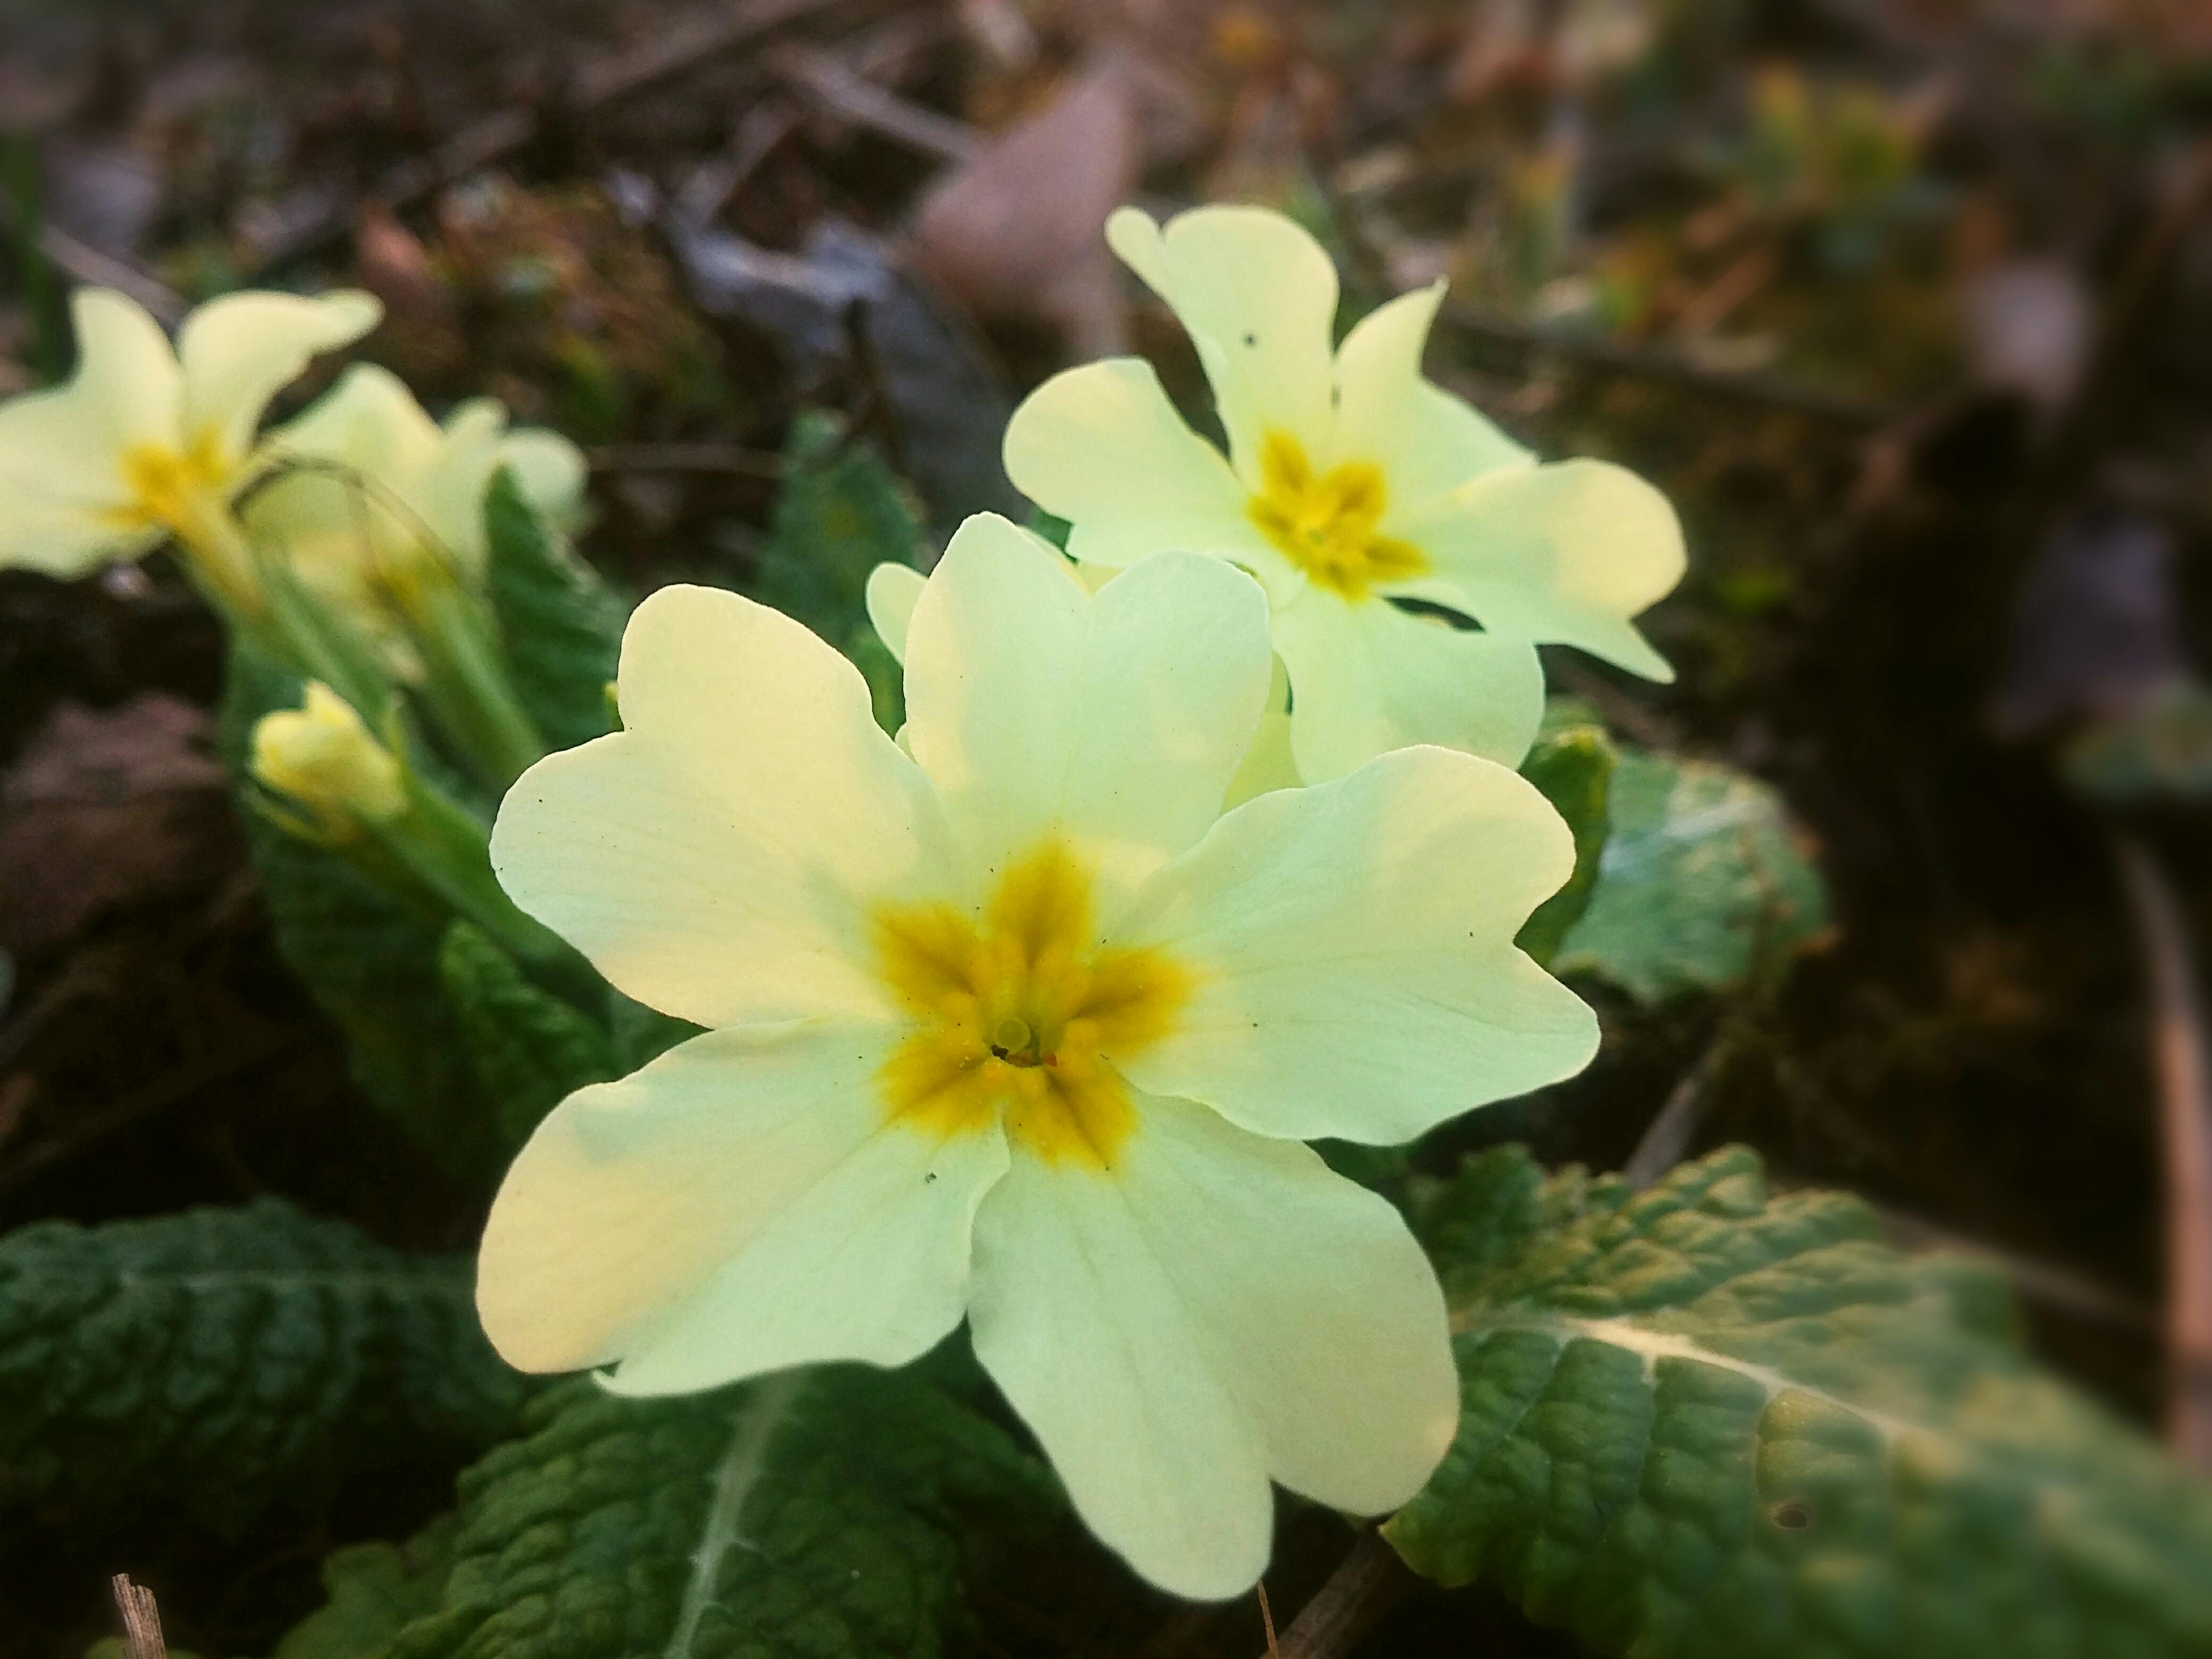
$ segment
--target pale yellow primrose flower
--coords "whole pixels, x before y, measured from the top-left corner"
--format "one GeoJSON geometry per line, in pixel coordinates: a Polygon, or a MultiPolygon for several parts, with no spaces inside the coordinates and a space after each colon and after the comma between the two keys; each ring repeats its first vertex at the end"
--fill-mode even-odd
{"type": "Polygon", "coordinates": [[[302,708],[272,712],[258,720],[251,736],[250,770],[256,781],[306,811],[320,831],[339,839],[347,838],[362,824],[389,822],[407,810],[407,799],[402,769],[397,757],[369,732],[352,706],[326,685],[316,681],[307,685],[302,708]]]}
{"type": "Polygon", "coordinates": [[[242,544],[228,513],[229,499],[259,465],[254,434],[269,399],[319,355],[365,335],[380,318],[379,303],[367,294],[341,290],[314,298],[259,292],[228,295],[198,307],[184,321],[174,350],[153,317],[125,296],[106,289],[78,289],[70,305],[81,360],[67,385],[0,404],[0,566],[21,566],[67,579],[145,553],[166,537],[175,535],[199,561],[201,573],[235,604],[249,605],[253,590],[242,544]]]}
{"type": "Polygon", "coordinates": [[[582,453],[552,431],[507,428],[505,408],[489,398],[470,400],[453,411],[441,428],[396,376],[375,365],[356,364],[324,398],[269,437],[272,454],[303,464],[258,492],[246,510],[248,526],[286,553],[311,591],[353,615],[373,633],[389,634],[392,621],[374,596],[378,584],[404,583],[422,558],[447,555],[463,581],[480,589],[488,556],[483,502],[493,476],[502,465],[512,469],[521,494],[540,517],[557,526],[574,520],[586,476],[582,453]]]}
{"type": "Polygon", "coordinates": [[[1596,1046],[1592,1012],[1511,944],[1525,916],[1571,869],[1568,829],[1529,784],[1494,763],[1433,747],[1395,752],[1335,782],[1218,808],[1262,714],[1271,665],[1264,596],[1228,564],[1186,553],[1152,559],[1087,596],[1038,538],[988,515],[961,527],[908,621],[904,748],[881,733],[859,672],[799,623],[732,593],[674,586],[639,606],[621,649],[621,732],[544,760],[507,794],[493,836],[493,861],[511,895],[635,999],[711,1029],[627,1079],[570,1096],[522,1151],[494,1203],[479,1261],[478,1310],[499,1352],[531,1371],[611,1366],[608,1386],[634,1395],[687,1391],[817,1361],[905,1364],[969,1318],[978,1357],[1041,1440],[1086,1522],[1148,1578],[1183,1595],[1222,1598],[1253,1583],[1269,1553],[1273,1480],[1332,1507],[1381,1513],[1419,1490],[1453,1436],[1458,1405],[1443,1305],[1433,1273],[1396,1212],[1297,1143],[1317,1136],[1383,1144],[1577,1071],[1596,1046]]]}
{"type": "Polygon", "coordinates": [[[1339,283],[1328,255],[1310,236],[1279,214],[1244,207],[1208,207],[1178,215],[1164,230],[1141,211],[1123,208],[1107,224],[1109,245],[1178,314],[1198,350],[1230,442],[1227,458],[1183,425],[1146,362],[1121,357],[1077,367],[1046,381],[1015,411],[1005,440],[1005,465],[1018,488],[1073,526],[1067,550],[1085,562],[1122,567],[1170,547],[1212,553],[1252,569],[1271,595],[1274,646],[1289,672],[1291,745],[1308,782],[1340,776],[1377,753],[1413,742],[1438,743],[1517,765],[1540,721],[1543,678],[1530,642],[1567,642],[1653,679],[1672,672],[1628,619],[1674,587],[1685,567],[1681,530],[1664,496],[1623,468],[1589,459],[1541,465],[1472,408],[1421,378],[1419,359],[1443,284],[1401,296],[1364,319],[1331,355],[1339,283]],[[1477,620],[1486,632],[1458,631],[1391,605],[1392,598],[1429,601],[1477,620]]]}

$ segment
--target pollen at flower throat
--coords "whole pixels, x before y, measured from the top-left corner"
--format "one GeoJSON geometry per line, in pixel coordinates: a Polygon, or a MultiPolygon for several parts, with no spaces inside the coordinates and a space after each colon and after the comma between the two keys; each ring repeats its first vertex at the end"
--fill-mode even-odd
{"type": "Polygon", "coordinates": [[[122,457],[122,470],[134,499],[121,515],[136,524],[154,525],[177,533],[185,533],[206,511],[209,496],[219,493],[226,481],[226,470],[214,434],[210,432],[182,451],[158,441],[134,444],[122,457]]]}
{"type": "Polygon", "coordinates": [[[1009,866],[979,916],[945,903],[883,907],[874,918],[879,971],[914,1022],[878,1078],[892,1119],[948,1138],[1003,1121],[1016,1147],[1048,1162],[1109,1170],[1138,1122],[1128,1090],[1112,1064],[1164,1036],[1190,991],[1190,976],[1161,951],[1098,946],[1095,939],[1091,874],[1066,847],[1054,841],[1009,866]]]}
{"type": "Polygon", "coordinates": [[[1267,432],[1261,448],[1261,489],[1249,499],[1247,514],[1273,545],[1316,583],[1350,600],[1365,599],[1377,583],[1407,580],[1425,572],[1428,563],[1418,548],[1405,541],[1379,534],[1376,528],[1387,505],[1388,489],[1381,467],[1368,462],[1343,462],[1318,476],[1297,440],[1279,430],[1267,432]]]}

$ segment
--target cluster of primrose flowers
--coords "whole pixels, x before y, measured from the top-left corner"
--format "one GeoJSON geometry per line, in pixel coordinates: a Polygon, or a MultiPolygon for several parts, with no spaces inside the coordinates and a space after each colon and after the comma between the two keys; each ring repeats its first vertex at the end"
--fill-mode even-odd
{"type": "MultiPolygon", "coordinates": [[[[1124,210],[1108,237],[1191,331],[1230,441],[1227,456],[1186,428],[1141,362],[1094,362],[1049,380],[1012,417],[1008,471],[1039,506],[1072,523],[1066,552],[999,517],[970,519],[928,575],[886,566],[869,585],[870,615],[904,668],[908,725],[886,737],[858,672],[799,623],[731,592],[675,586],[640,605],[622,642],[618,732],[531,763],[505,793],[489,849],[503,894],[631,997],[707,1029],[629,1078],[580,1090],[540,1126],[501,1185],[481,1247],[478,1310],[501,1353],[530,1371],[592,1370],[623,1395],[681,1393],[822,1361],[903,1364],[961,1325],[1096,1533],[1154,1583],[1197,1598],[1233,1595],[1257,1578],[1270,1551],[1273,1484],[1357,1515],[1389,1511],[1423,1486],[1454,1436],[1460,1404],[1438,1282],[1398,1212],[1303,1143],[1402,1143],[1465,1111],[1573,1074],[1597,1045],[1593,1012],[1513,945],[1522,922],[1572,870],[1566,824],[1516,771],[1540,716],[1540,641],[1569,642],[1654,678],[1668,671],[1630,619],[1679,579],[1682,540],[1665,501],[1632,475],[1595,462],[1543,465],[1419,373],[1438,289],[1385,305],[1331,350],[1337,280],[1322,249],[1279,215],[1213,207],[1159,226],[1124,210]]],[[[6,556],[66,573],[171,536],[213,602],[321,684],[256,734],[256,775],[299,810],[301,830],[419,872],[433,823],[392,709],[332,689],[310,635],[343,625],[385,684],[431,683],[472,612],[483,481],[501,460],[559,495],[569,459],[473,405],[438,430],[391,380],[361,369],[294,427],[254,443],[260,404],[308,355],[366,329],[374,313],[344,296],[221,301],[187,324],[179,356],[110,297],[80,302],[86,365],[69,390],[0,409],[6,556]],[[339,455],[410,512],[364,541],[335,473],[293,459],[339,455]]]]}
{"type": "Polygon", "coordinates": [[[204,305],[185,319],[173,348],[153,319],[123,295],[90,289],[72,302],[80,364],[68,385],[0,405],[0,562],[67,579],[167,546],[237,640],[306,684],[304,708],[264,721],[253,736],[253,772],[270,814],[301,836],[344,848],[392,887],[440,911],[466,915],[529,958],[562,948],[514,908],[491,878],[484,850],[489,828],[459,795],[496,795],[548,750],[512,687],[484,592],[484,495],[495,472],[506,468],[533,508],[556,524],[576,514],[585,478],[581,453],[552,433],[507,429],[504,410],[487,399],[464,404],[441,428],[387,371],[358,363],[294,422],[261,432],[266,406],[319,356],[362,337],[380,321],[380,306],[367,294],[235,294],[204,305]],[[469,775],[466,789],[440,786],[410,761],[424,720],[469,775]]]}

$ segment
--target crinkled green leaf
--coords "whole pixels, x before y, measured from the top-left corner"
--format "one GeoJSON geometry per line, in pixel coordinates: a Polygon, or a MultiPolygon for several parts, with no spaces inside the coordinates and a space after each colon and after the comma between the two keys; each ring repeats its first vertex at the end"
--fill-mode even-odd
{"type": "Polygon", "coordinates": [[[920,515],[908,491],[869,444],[849,441],[839,422],[827,415],[811,411],[794,421],[785,452],[785,476],[752,590],[755,597],[803,623],[853,661],[868,681],[878,720],[890,732],[902,723],[902,681],[898,665],[868,621],[864,600],[867,577],[880,562],[916,563],[921,543],[920,515]]]}
{"type": "Polygon", "coordinates": [[[1729,991],[1776,971],[1828,925],[1826,889],[1802,831],[1793,823],[1776,792],[1761,781],[1723,766],[1623,746],[1612,774],[1609,795],[1610,829],[1587,910],[1568,931],[1551,965],[1557,971],[1588,971],[1601,975],[1646,1004],[1691,990],[1729,991]]]}
{"type": "Polygon", "coordinates": [[[402,1545],[373,1542],[342,1547],[325,1557],[320,1571],[327,1602],[293,1627],[278,1644],[273,1659],[382,1659],[405,1626],[438,1610],[451,1570],[457,1519],[447,1515],[402,1545]]]}
{"type": "Polygon", "coordinates": [[[1574,870],[1567,883],[1529,916],[1515,941],[1540,963],[1549,963],[1570,929],[1587,911],[1598,879],[1600,861],[1607,841],[1609,784],[1616,760],[1615,750],[1601,726],[1586,723],[1543,733],[1519,769],[1564,817],[1573,834],[1576,855],[1574,870]]]}
{"type": "Polygon", "coordinates": [[[462,1476],[454,1564],[440,1611],[404,1631],[392,1659],[853,1659],[853,1656],[935,1656],[961,1618],[957,1516],[973,1504],[1013,1514],[1054,1492],[1049,1476],[993,1424],[915,1376],[842,1366],[799,1372],[698,1396],[625,1400],[580,1382],[539,1401],[527,1437],[498,1449],[462,1476]]]}
{"type": "Polygon", "coordinates": [[[593,571],[549,532],[504,469],[495,477],[484,503],[489,548],[486,583],[515,691],[549,744],[556,750],[574,746],[611,730],[614,723],[607,688],[615,677],[627,608],[593,571]]]}
{"type": "Polygon", "coordinates": [[[1887,1244],[1869,1207],[1838,1193],[1771,1194],[1755,1155],[1734,1147],[1679,1169],[1646,1192],[1573,1170],[1544,1180],[1518,1148],[1486,1154],[1429,1199],[1419,1220],[1445,1279],[1463,1384],[1463,1416],[1456,1441],[1428,1488],[1388,1524],[1389,1539],[1415,1569],[1447,1584],[1490,1579],[1541,1623],[1567,1626],[1602,1652],[1642,1658],[1834,1659],[2130,1659],[2212,1653],[2212,1490],[2030,1360],[2019,1344],[2005,1288],[1989,1270],[1951,1257],[1908,1255],[1887,1244]]]}
{"type": "Polygon", "coordinates": [[[218,1525],[240,1522],[276,1499],[310,1499],[348,1471],[483,1447],[514,1428],[525,1384],[491,1352],[476,1322],[471,1266],[464,1258],[409,1256],[382,1247],[343,1222],[310,1218],[276,1199],[88,1227],[41,1222],[0,1237],[0,1494],[93,1512],[169,1502],[218,1525]]]}
{"type": "Polygon", "coordinates": [[[439,957],[441,981],[467,1036],[469,1057],[487,1096],[494,1104],[502,1137],[509,1149],[520,1147],[554,1105],[580,1087],[615,1078],[623,1070],[610,1032],[566,1001],[531,981],[507,953],[471,925],[457,922],[448,929],[439,957]]]}
{"type": "MultiPolygon", "coordinates": [[[[289,835],[247,804],[240,810],[247,842],[280,951],[317,1002],[347,1036],[349,1071],[366,1096],[394,1117],[450,1177],[465,1185],[486,1185],[500,1170],[502,1147],[495,1115],[471,1066],[465,1034],[441,987],[437,961],[446,921],[394,897],[337,854],[289,835]]],[[[299,706],[298,682],[251,649],[233,646],[220,726],[222,747],[235,774],[242,777],[254,721],[273,709],[299,706]]]]}

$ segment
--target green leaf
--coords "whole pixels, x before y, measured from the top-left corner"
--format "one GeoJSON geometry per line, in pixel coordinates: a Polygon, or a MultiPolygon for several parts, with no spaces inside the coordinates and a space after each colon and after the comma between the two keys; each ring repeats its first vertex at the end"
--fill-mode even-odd
{"type": "Polygon", "coordinates": [[[878,721],[890,732],[902,723],[902,681],[898,665],[877,635],[866,613],[865,588],[870,572],[884,562],[915,564],[921,544],[920,515],[907,490],[868,444],[848,441],[841,424],[827,414],[809,411],[795,420],[785,450],[785,477],[752,589],[755,597],[805,623],[855,664],[870,686],[878,721]]]}
{"type": "Polygon", "coordinates": [[[637,1070],[680,1042],[702,1033],[705,1028],[647,1006],[610,988],[606,994],[609,1027],[618,1060],[617,1073],[623,1074],[637,1070]]]}
{"type": "MultiPolygon", "coordinates": [[[[347,1036],[349,1071],[367,1097],[392,1116],[453,1180],[471,1187],[488,1184],[503,1166],[498,1126],[470,1062],[467,1039],[439,981],[438,954],[447,920],[409,906],[362,873],[343,858],[287,834],[247,803],[241,811],[246,836],[280,951],[316,1001],[347,1036]]],[[[233,646],[220,724],[222,747],[235,775],[242,776],[253,723],[265,712],[299,705],[298,683],[267,659],[233,646]]]]}
{"type": "Polygon", "coordinates": [[[338,1548],[325,1559],[320,1571],[327,1603],[296,1624],[278,1643],[273,1659],[381,1659],[406,1625],[437,1611],[451,1571],[457,1520],[447,1515],[403,1544],[373,1542],[338,1548]]]}
{"type": "Polygon", "coordinates": [[[2103,802],[2123,805],[2161,799],[2200,799],[2212,793],[2212,690],[2189,682],[2168,689],[2140,708],[2092,726],[2069,743],[2061,756],[2062,774],[2071,787],[2103,802]]]}
{"type": "Polygon", "coordinates": [[[1413,1567],[1448,1585],[1490,1579],[1542,1624],[1566,1626],[1602,1652],[1656,1659],[1728,1654],[1737,1659],[2115,1659],[2212,1652],[2212,1490],[2027,1358],[2002,1284],[1985,1268],[1945,1256],[1910,1256],[1884,1243],[1874,1213],[1843,1194],[1771,1194],[1755,1155],[1735,1147],[1680,1168],[1645,1192],[1571,1170],[1545,1180],[1517,1147],[1486,1154],[1430,1199],[1420,1222],[1445,1279],[1464,1389],[1456,1441],[1428,1488],[1387,1525],[1387,1534],[1413,1567]]]}
{"type": "Polygon", "coordinates": [[[549,744],[556,750],[574,746],[611,731],[614,724],[606,688],[615,677],[628,609],[593,571],[551,534],[529,506],[507,471],[496,475],[484,503],[488,540],[487,589],[515,691],[549,744]]]}
{"type": "Polygon", "coordinates": [[[1616,762],[1615,750],[1601,726],[1584,723],[1544,733],[1523,761],[1520,770],[1557,808],[1572,830],[1576,856],[1574,870],[1566,884],[1531,914],[1516,939],[1518,945],[1541,963],[1549,963],[1570,929],[1586,913],[1597,882],[1601,859],[1607,841],[1609,785],[1616,762]]]}
{"type": "Polygon", "coordinates": [[[1723,992],[1771,978],[1827,927],[1826,890],[1806,842],[1771,787],[1728,767],[1623,746],[1611,776],[1609,798],[1610,832],[1586,913],[1569,929],[1551,965],[1555,972],[1587,971],[1601,975],[1647,1005],[1691,990],[1723,992]]]}
{"type": "Polygon", "coordinates": [[[860,1655],[935,1656],[960,1619],[960,1558],[953,1534],[961,1513],[976,1504],[1015,1510],[1050,1499],[1051,1478],[994,1425],[912,1375],[839,1366],[798,1372],[703,1395],[647,1401],[611,1396],[587,1382],[557,1391],[534,1407],[532,1431],[462,1475],[454,1565],[440,1612],[408,1627],[392,1659],[621,1659],[648,1655],[678,1659],[843,1659],[860,1655]]]}
{"type": "Polygon", "coordinates": [[[312,1500],[347,1472],[484,1447],[513,1428],[525,1384],[491,1352],[477,1324],[466,1259],[410,1257],[382,1247],[344,1223],[310,1218],[275,1199],[88,1228],[64,1222],[35,1223],[0,1238],[0,1487],[10,1497],[92,1511],[170,1502],[214,1525],[230,1527],[279,1499],[312,1500]]]}
{"type": "Polygon", "coordinates": [[[447,933],[438,962],[441,981],[468,1039],[468,1054],[484,1092],[495,1106],[502,1138],[508,1149],[519,1148],[551,1109],[576,1089],[618,1076],[622,1069],[610,1032],[565,1001],[531,981],[511,957],[474,927],[458,921],[447,933]]]}

